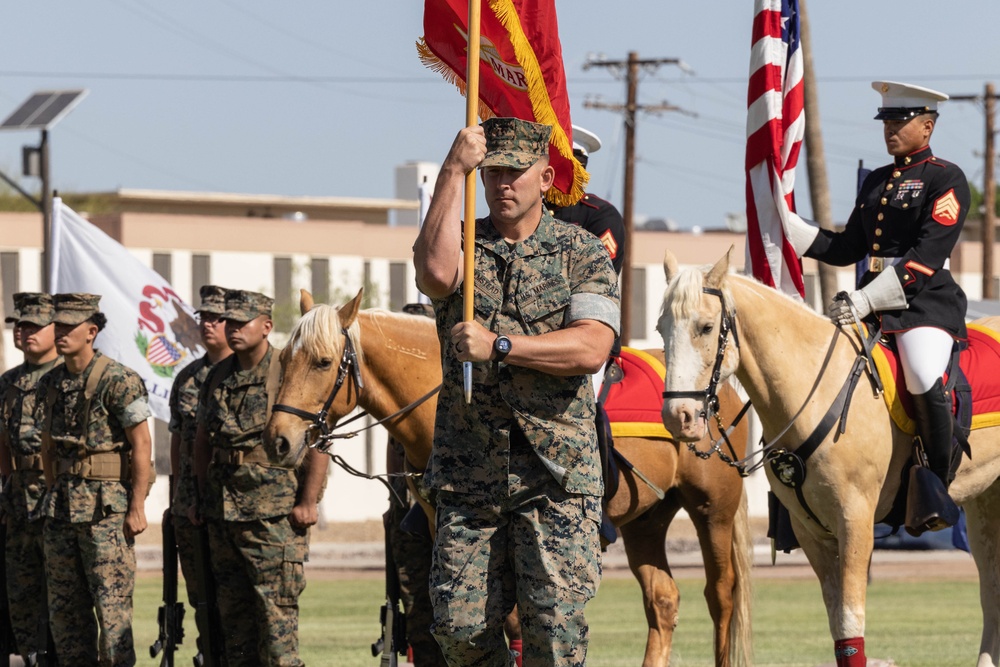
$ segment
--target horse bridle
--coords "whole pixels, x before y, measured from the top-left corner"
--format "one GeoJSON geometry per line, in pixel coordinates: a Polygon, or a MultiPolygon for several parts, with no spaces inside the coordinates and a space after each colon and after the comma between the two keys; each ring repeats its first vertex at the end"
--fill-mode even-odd
{"type": "Polygon", "coordinates": [[[714,288],[703,287],[701,292],[718,297],[721,303],[720,320],[720,328],[718,338],[718,348],[710,381],[705,390],[675,391],[664,391],[661,396],[665,399],[686,398],[701,399],[704,407],[701,414],[706,420],[716,415],[719,409],[718,386],[721,380],[721,371],[730,332],[733,336],[734,343],[739,350],[739,342],[737,330],[735,324],[735,314],[730,312],[726,307],[725,299],[722,291],[714,288]]]}
{"type": "Polygon", "coordinates": [[[329,411],[337,395],[344,384],[350,378],[359,392],[364,386],[355,350],[353,344],[346,328],[342,328],[341,331],[345,338],[344,349],[340,362],[335,382],[322,408],[314,413],[289,405],[277,403],[271,408],[275,412],[284,412],[292,414],[311,422],[310,429],[317,429],[320,433],[320,440],[330,438],[332,429],[337,425],[331,426],[328,422],[329,411]]]}

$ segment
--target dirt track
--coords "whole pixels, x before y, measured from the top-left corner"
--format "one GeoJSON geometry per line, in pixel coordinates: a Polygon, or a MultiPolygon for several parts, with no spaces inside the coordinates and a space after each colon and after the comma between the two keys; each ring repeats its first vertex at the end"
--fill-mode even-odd
{"type": "MultiPolygon", "coordinates": [[[[309,576],[334,579],[366,577],[381,578],[383,563],[383,537],[381,521],[327,525],[314,531],[311,540],[311,557],[309,576]]],[[[906,551],[877,549],[874,553],[871,574],[873,579],[925,580],[929,577],[938,578],[974,580],[977,576],[974,562],[968,553],[955,550],[906,551]]],[[[766,525],[761,521],[754,521],[751,530],[754,541],[754,578],[815,578],[814,573],[800,550],[776,554],[776,564],[772,566],[769,542],[766,537],[766,525]]],[[[678,578],[699,578],[704,577],[700,549],[691,521],[676,520],[671,527],[667,540],[668,554],[674,576],[678,578]]],[[[604,577],[631,577],[620,538],[604,555],[604,577]]]]}

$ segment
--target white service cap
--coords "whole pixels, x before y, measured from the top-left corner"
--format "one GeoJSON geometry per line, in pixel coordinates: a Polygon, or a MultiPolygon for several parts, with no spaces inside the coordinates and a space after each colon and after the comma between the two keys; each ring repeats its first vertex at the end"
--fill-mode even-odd
{"type": "Polygon", "coordinates": [[[882,103],[874,119],[881,120],[908,120],[918,115],[937,111],[938,102],[949,99],[947,94],[927,88],[910,84],[888,81],[873,81],[871,87],[882,95],[882,103]]]}
{"type": "Polygon", "coordinates": [[[574,151],[579,150],[585,155],[596,152],[600,149],[602,144],[600,139],[593,133],[577,125],[572,125],[573,145],[574,151]]]}

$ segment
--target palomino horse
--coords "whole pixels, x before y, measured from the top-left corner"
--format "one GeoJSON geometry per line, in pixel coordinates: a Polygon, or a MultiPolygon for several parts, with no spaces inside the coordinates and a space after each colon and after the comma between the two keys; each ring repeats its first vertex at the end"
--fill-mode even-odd
{"type": "MultiPolygon", "coordinates": [[[[704,428],[702,400],[711,394],[713,373],[723,380],[734,373],[749,395],[762,423],[766,454],[786,457],[805,443],[834,404],[858,356],[857,339],[802,304],[748,278],[729,274],[728,253],[707,273],[693,268],[678,272],[676,260],[669,252],[664,264],[668,282],[658,328],[664,340],[667,371],[663,424],[679,439],[700,440],[704,428]]],[[[912,453],[912,438],[894,426],[882,397],[875,397],[863,379],[850,403],[845,432],[835,439],[836,428],[820,429],[821,441],[808,458],[796,489],[785,485],[770,465],[765,467],[772,489],[791,514],[794,532],[820,581],[831,633],[840,650],[837,664],[863,665],[866,592],[875,521],[887,515],[899,488],[903,466],[912,453]]],[[[1000,456],[1000,428],[975,429],[970,436],[972,459],[965,457],[949,494],[966,509],[971,550],[979,570],[984,623],[978,667],[996,667],[1000,656],[1000,456]]],[[[983,323],[996,330],[1000,320],[991,317],[983,323]]]]}
{"type": "MultiPolygon", "coordinates": [[[[310,295],[303,293],[302,316],[281,356],[283,379],[275,405],[285,406],[273,413],[265,429],[265,444],[274,463],[298,465],[319,434],[329,432],[340,419],[359,406],[384,425],[404,446],[409,468],[421,472],[428,462],[433,436],[436,400],[432,397],[411,410],[397,413],[434,390],[442,380],[436,324],[428,317],[360,309],[361,294],[340,308],[313,304],[310,295]],[[356,368],[362,383],[351,379],[356,368]]],[[[620,438],[615,447],[656,486],[669,492],[661,502],[651,488],[622,466],[619,489],[608,507],[612,520],[620,528],[630,567],[641,585],[649,630],[643,666],[667,667],[680,596],[670,573],[665,548],[666,531],[674,515],[683,507],[690,514],[697,531],[707,574],[705,593],[715,625],[715,665],[736,667],[750,664],[749,590],[750,540],[745,498],[738,474],[715,457],[705,462],[675,441],[649,438],[620,438]]],[[[734,390],[729,387],[723,398],[723,417],[732,420],[740,405],[734,390]]],[[[742,426],[731,436],[739,456],[745,449],[746,433],[742,426]]]]}

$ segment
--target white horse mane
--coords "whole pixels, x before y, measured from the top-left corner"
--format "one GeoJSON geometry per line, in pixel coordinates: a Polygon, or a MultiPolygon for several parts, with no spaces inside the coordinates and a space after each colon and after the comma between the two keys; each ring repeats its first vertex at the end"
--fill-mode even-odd
{"type": "MultiPolygon", "coordinates": [[[[663,304],[671,303],[671,312],[677,318],[686,318],[691,316],[699,306],[707,267],[690,267],[679,271],[666,288],[663,304]]],[[[758,298],[777,296],[807,313],[815,317],[825,318],[799,298],[785,293],[765,285],[755,278],[730,271],[724,277],[720,286],[727,309],[733,313],[737,312],[730,285],[730,280],[743,281],[754,296],[758,298]],[[757,287],[767,288],[767,291],[758,290],[757,287]]]]}
{"type": "MultiPolygon", "coordinates": [[[[302,351],[314,360],[326,359],[339,360],[343,353],[341,326],[338,308],[327,304],[316,304],[300,318],[290,334],[288,346],[294,354],[302,351]]],[[[356,317],[348,329],[348,335],[354,347],[359,363],[363,363],[363,352],[360,343],[360,324],[356,317]]]]}

